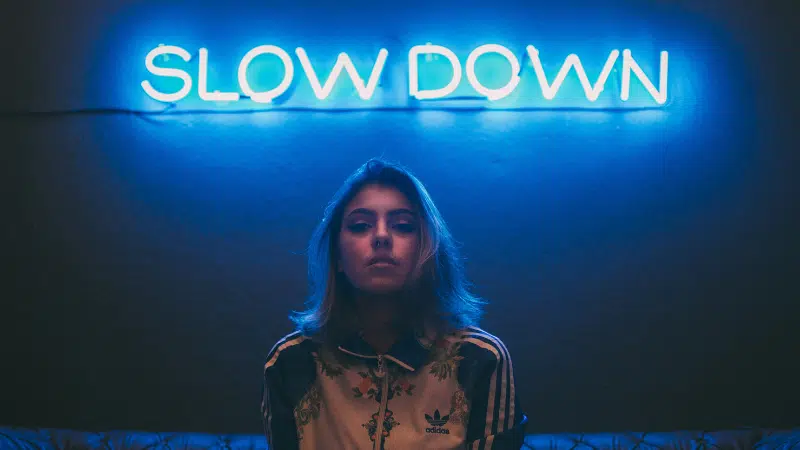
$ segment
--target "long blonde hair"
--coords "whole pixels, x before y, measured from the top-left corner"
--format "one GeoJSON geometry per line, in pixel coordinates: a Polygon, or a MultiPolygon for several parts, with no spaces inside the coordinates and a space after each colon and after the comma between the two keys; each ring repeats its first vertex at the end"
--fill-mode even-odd
{"type": "Polygon", "coordinates": [[[339,233],[345,206],[365,185],[376,184],[395,188],[403,193],[418,210],[421,220],[419,253],[414,271],[417,282],[413,295],[417,300],[416,319],[445,327],[460,328],[477,324],[483,311],[484,301],[470,292],[456,244],[439,211],[422,183],[408,170],[398,165],[379,159],[371,159],[351,174],[335,194],[325,209],[323,218],[313,233],[308,248],[308,274],[310,291],[306,310],[292,313],[291,317],[298,329],[308,335],[336,339],[357,326],[353,302],[349,295],[350,287],[349,281],[337,269],[339,233]]]}

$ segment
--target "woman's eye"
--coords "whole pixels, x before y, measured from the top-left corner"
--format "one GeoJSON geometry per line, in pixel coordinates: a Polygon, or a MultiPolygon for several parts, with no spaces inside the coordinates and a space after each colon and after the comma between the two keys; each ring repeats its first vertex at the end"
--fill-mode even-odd
{"type": "Polygon", "coordinates": [[[415,227],[413,224],[407,223],[401,223],[399,224],[395,224],[394,228],[403,233],[412,233],[415,231],[415,227]]]}
{"type": "Polygon", "coordinates": [[[370,225],[366,223],[358,223],[356,224],[352,224],[348,226],[348,228],[351,232],[356,233],[361,233],[366,231],[369,229],[370,225]]]}

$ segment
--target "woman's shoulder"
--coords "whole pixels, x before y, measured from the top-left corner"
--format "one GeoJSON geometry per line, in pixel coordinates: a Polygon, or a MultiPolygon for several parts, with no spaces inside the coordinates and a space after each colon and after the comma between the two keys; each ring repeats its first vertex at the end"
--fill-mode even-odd
{"type": "Polygon", "coordinates": [[[313,339],[300,331],[294,331],[280,338],[271,348],[267,356],[264,368],[265,372],[272,367],[281,366],[287,364],[291,366],[311,357],[314,347],[313,339]]]}
{"type": "Polygon", "coordinates": [[[480,328],[473,326],[470,326],[460,329],[449,335],[449,339],[458,344],[460,348],[460,352],[465,358],[472,357],[478,359],[486,359],[492,361],[506,361],[511,359],[510,354],[503,341],[498,337],[480,328]]]}

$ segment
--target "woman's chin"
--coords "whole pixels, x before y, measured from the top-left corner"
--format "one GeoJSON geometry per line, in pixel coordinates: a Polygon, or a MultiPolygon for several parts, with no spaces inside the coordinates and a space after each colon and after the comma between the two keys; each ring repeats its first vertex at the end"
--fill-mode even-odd
{"type": "Polygon", "coordinates": [[[398,293],[402,290],[404,285],[402,281],[400,281],[388,278],[375,278],[370,280],[361,287],[361,290],[367,293],[375,295],[386,295],[398,293]]]}

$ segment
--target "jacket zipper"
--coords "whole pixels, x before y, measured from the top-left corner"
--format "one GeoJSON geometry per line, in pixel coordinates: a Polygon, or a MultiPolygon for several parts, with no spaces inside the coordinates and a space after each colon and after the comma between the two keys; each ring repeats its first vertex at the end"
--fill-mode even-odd
{"type": "Polygon", "coordinates": [[[386,373],[383,355],[378,355],[377,358],[378,366],[377,375],[382,378],[382,397],[378,416],[376,433],[375,448],[379,450],[383,450],[383,444],[384,418],[386,412],[388,401],[388,374],[386,373]]]}

